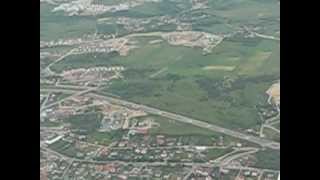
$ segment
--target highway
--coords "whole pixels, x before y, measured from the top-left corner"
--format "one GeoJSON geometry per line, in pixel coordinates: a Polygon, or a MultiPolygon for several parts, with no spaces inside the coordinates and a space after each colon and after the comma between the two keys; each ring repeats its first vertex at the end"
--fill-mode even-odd
{"type": "Polygon", "coordinates": [[[69,94],[67,93],[72,93],[70,94],[75,93],[80,91],[78,90],[73,90],[65,89],[53,88],[55,89],[48,88],[44,88],[39,90],[41,91],[39,92],[50,92],[55,93],[53,92],[59,93],[60,92],[69,94]]]}
{"type": "Polygon", "coordinates": [[[118,98],[103,95],[105,96],[100,95],[90,92],[91,91],[98,89],[96,88],[90,88],[88,89],[83,91],[79,91],[73,95],[61,100],[51,104],[43,107],[43,109],[50,107],[59,103],[67,99],[87,93],[88,93],[87,96],[108,101],[112,103],[131,108],[134,107],[134,108],[138,108],[146,112],[146,113],[158,115],[164,117],[181,122],[190,124],[216,132],[224,134],[260,145],[260,146],[278,150],[280,149],[280,143],[265,139],[249,135],[243,133],[228,129],[202,121],[184,116],[177,114],[161,110],[151,107],[144,105],[138,104],[131,102],[118,98]]]}
{"type": "Polygon", "coordinates": [[[199,127],[207,129],[224,134],[247,141],[257,144],[261,145],[263,147],[267,147],[273,149],[280,149],[280,143],[265,139],[249,135],[232,130],[228,129],[202,121],[187,117],[173,113],[164,111],[154,108],[147,106],[134,103],[124,100],[112,97],[99,95],[92,93],[88,93],[87,95],[94,98],[103,99],[112,103],[117,104],[122,106],[139,108],[140,109],[150,114],[153,114],[168,118],[174,120],[179,121],[184,123],[188,123],[199,127]]]}
{"type": "MultiPolygon", "coordinates": [[[[62,102],[68,99],[71,99],[77,96],[80,96],[81,95],[97,89],[98,88],[88,88],[88,89],[81,91],[76,91],[78,92],[72,95],[67,97],[54,102],[54,103],[49,104],[42,107],[44,108],[40,109],[43,110],[51,107],[61,103],[62,102]]],[[[65,90],[63,90],[61,90],[63,91],[59,91],[62,92],[65,90]]],[[[69,91],[70,90],[66,90],[65,91],[69,91]]]]}
{"type": "MultiPolygon", "coordinates": [[[[236,159],[238,159],[242,157],[246,156],[250,154],[253,154],[259,151],[259,149],[255,148],[251,148],[253,149],[240,153],[236,153],[236,154],[229,156],[223,159],[221,163],[223,165],[221,166],[226,166],[230,164],[230,162],[236,159]]],[[[241,150],[237,151],[239,152],[241,150]]]]}
{"type": "Polygon", "coordinates": [[[66,57],[72,54],[76,49],[77,48],[74,48],[72,49],[65,54],[60,57],[51,63],[45,68],[48,69],[50,70],[50,67],[58,62],[62,60],[66,57]]]}

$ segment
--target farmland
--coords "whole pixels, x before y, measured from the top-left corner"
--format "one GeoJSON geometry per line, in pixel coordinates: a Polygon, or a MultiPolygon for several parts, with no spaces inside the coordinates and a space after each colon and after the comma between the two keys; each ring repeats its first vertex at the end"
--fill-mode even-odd
{"type": "Polygon", "coordinates": [[[279,71],[272,74],[268,72],[268,67],[273,62],[279,60],[275,57],[272,46],[277,44],[269,40],[261,40],[255,47],[244,47],[236,42],[226,41],[220,45],[210,54],[206,56],[201,55],[200,50],[181,47],[173,47],[167,44],[158,44],[138,49],[127,57],[115,57],[113,61],[122,63],[125,67],[132,67],[128,70],[129,76],[124,73],[125,78],[114,82],[106,90],[134,101],[146,104],[163,109],[187,115],[210,122],[216,123],[227,127],[242,128],[247,128],[257,124],[257,117],[254,108],[255,104],[262,103],[266,98],[265,91],[270,84],[279,78],[279,71]],[[234,70],[230,71],[226,71],[219,69],[207,71],[202,69],[206,66],[235,66],[234,70]],[[150,78],[151,75],[159,71],[164,68],[167,69],[155,78],[150,78]],[[230,78],[228,86],[226,77],[230,78]],[[136,73],[136,77],[131,75],[136,73]],[[227,51],[231,49],[235,49],[232,51],[227,51]]]}

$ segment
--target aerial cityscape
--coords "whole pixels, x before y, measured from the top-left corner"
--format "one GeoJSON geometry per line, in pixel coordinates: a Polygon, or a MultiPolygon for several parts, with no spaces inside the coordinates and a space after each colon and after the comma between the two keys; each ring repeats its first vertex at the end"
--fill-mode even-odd
{"type": "Polygon", "coordinates": [[[280,0],[71,0],[40,0],[40,180],[47,180],[197,180],[280,180],[280,0]]]}

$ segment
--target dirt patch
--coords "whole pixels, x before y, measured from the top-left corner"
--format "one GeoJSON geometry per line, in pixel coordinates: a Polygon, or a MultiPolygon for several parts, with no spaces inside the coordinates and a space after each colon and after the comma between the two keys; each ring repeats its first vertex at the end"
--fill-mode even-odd
{"type": "Polygon", "coordinates": [[[220,70],[227,71],[231,71],[235,69],[235,66],[207,66],[202,68],[204,69],[202,70],[220,70]]]}
{"type": "Polygon", "coordinates": [[[269,96],[269,101],[271,101],[277,105],[281,104],[280,103],[280,82],[273,84],[266,92],[269,96]]]}

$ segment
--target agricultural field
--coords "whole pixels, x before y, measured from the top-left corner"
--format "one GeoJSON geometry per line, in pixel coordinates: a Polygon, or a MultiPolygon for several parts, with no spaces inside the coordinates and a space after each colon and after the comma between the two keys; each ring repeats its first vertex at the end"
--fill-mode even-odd
{"type": "Polygon", "coordinates": [[[113,62],[119,62],[123,65],[131,68],[124,72],[124,79],[115,81],[105,90],[133,101],[145,104],[162,109],[186,115],[209,122],[215,123],[226,127],[241,128],[248,128],[256,125],[258,117],[254,107],[260,103],[264,103],[267,97],[265,93],[266,89],[275,81],[280,78],[279,69],[269,73],[270,66],[276,66],[279,60],[279,56],[275,55],[278,51],[272,46],[277,46],[277,43],[270,40],[256,40],[255,46],[249,45],[246,47],[241,43],[231,40],[226,40],[219,45],[210,55],[203,56],[200,50],[183,47],[173,47],[165,43],[158,44],[141,48],[136,50],[126,57],[115,57],[113,62]],[[207,68],[209,67],[219,67],[217,68],[207,68]]]}

